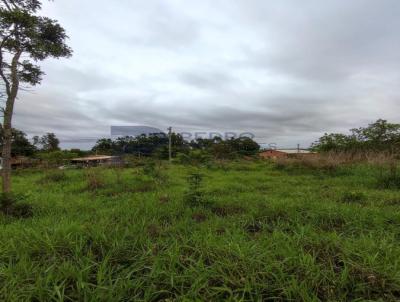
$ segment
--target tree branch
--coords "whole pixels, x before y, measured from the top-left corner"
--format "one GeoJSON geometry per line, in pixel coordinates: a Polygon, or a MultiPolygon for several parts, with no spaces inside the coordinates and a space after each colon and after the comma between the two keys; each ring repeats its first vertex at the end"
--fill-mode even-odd
{"type": "Polygon", "coordinates": [[[8,10],[11,11],[11,8],[7,1],[8,0],[2,0],[2,1],[8,10]]]}

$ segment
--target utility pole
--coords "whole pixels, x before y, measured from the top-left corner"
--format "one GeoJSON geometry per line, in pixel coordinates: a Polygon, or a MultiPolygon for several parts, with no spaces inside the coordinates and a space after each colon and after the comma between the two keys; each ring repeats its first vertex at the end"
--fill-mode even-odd
{"type": "Polygon", "coordinates": [[[172,159],[172,127],[169,127],[168,129],[169,145],[169,160],[171,163],[172,159]]]}

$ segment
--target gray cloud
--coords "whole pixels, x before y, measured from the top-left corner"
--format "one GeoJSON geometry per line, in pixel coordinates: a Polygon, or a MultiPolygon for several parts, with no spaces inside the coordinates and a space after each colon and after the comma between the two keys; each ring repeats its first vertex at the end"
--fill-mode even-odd
{"type": "Polygon", "coordinates": [[[21,93],[16,110],[15,125],[31,135],[49,131],[56,133],[71,145],[71,140],[109,135],[109,125],[143,124],[164,129],[170,125],[179,130],[252,131],[260,142],[273,142],[290,147],[300,143],[306,146],[325,132],[342,131],[383,118],[399,123],[400,37],[397,30],[400,26],[400,3],[396,0],[356,0],[349,2],[331,0],[322,2],[317,0],[254,1],[155,1],[123,0],[116,3],[104,0],[71,1],[44,3],[44,13],[59,20],[67,30],[75,56],[69,60],[52,60],[44,62],[42,66],[47,75],[42,85],[34,88],[30,93],[21,93]]]}

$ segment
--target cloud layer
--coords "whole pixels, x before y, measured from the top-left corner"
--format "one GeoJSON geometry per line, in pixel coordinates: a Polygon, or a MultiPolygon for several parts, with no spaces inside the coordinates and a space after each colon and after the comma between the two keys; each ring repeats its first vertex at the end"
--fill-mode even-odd
{"type": "Polygon", "coordinates": [[[48,60],[42,64],[46,76],[42,85],[21,94],[16,109],[15,126],[32,135],[50,131],[56,133],[67,146],[81,146],[84,139],[107,136],[111,125],[147,125],[164,129],[171,126],[180,131],[238,131],[253,132],[260,143],[276,143],[281,146],[294,147],[299,142],[305,147],[325,132],[342,131],[383,118],[399,123],[400,69],[400,1],[393,0],[320,1],[316,0],[250,1],[241,0],[199,1],[156,1],[122,0],[117,2],[102,0],[70,0],[45,3],[43,13],[59,20],[69,34],[74,56],[68,60],[48,60]]]}

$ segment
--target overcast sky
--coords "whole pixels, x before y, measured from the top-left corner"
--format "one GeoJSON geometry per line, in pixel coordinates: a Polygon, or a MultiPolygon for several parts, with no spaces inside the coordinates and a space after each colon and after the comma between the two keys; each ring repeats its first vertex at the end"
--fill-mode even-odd
{"type": "Polygon", "coordinates": [[[44,4],[43,14],[56,19],[66,28],[74,54],[69,60],[48,60],[42,64],[46,75],[42,84],[19,96],[14,125],[31,135],[55,132],[67,146],[80,146],[80,138],[110,136],[110,125],[146,125],[166,129],[169,125],[180,131],[230,131],[255,133],[257,142],[276,143],[281,147],[307,146],[325,132],[345,131],[350,128],[365,125],[379,118],[400,123],[400,0],[323,0],[277,0],[273,1],[255,0],[172,1],[102,0],[58,0],[44,4]]]}

